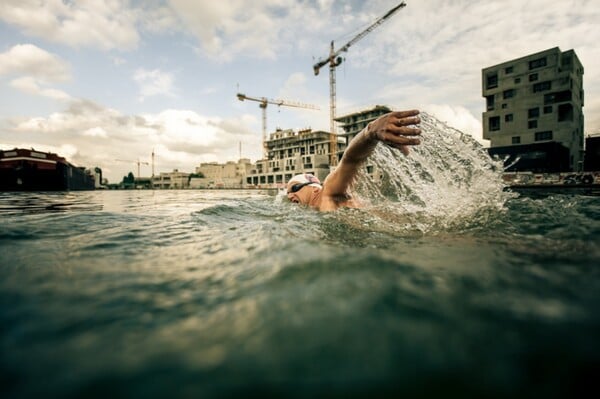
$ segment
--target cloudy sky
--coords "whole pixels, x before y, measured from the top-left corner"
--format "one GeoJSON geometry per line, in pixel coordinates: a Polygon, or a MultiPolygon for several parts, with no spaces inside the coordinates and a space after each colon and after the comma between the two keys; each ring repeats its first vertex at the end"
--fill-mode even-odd
{"type": "MultiPolygon", "coordinates": [[[[176,170],[192,172],[200,162],[237,160],[240,154],[255,161],[261,154],[262,114],[256,102],[237,100],[236,93],[317,105],[320,111],[270,105],[267,109],[268,131],[278,128],[329,129],[329,82],[327,66],[315,77],[311,65],[328,54],[331,39],[340,47],[395,5],[398,0],[253,0],[0,0],[0,148],[24,147],[56,152],[80,166],[101,167],[111,182],[117,182],[130,171],[137,175],[137,161],[149,163],[154,150],[156,172],[176,170]]],[[[481,95],[481,68],[554,47],[564,50],[574,49],[586,69],[584,75],[586,134],[600,133],[600,6],[593,0],[406,0],[407,6],[353,46],[344,55],[345,60],[337,69],[337,99],[338,115],[382,103],[396,109],[420,108],[481,140],[481,116],[485,103],[481,95]]],[[[149,176],[152,168],[141,163],[141,176],[149,176]]]]}

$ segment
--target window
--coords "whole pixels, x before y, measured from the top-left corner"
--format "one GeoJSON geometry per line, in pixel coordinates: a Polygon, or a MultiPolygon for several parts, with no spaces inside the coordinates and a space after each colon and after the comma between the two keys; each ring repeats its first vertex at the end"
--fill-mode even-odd
{"type": "Polygon", "coordinates": [[[535,107],[537,108],[532,108],[528,110],[528,118],[535,118],[539,117],[539,107],[535,107]]]}
{"type": "Polygon", "coordinates": [[[496,88],[498,85],[498,77],[497,73],[492,73],[494,74],[488,74],[486,78],[486,87],[487,89],[496,88]]]}
{"type": "Polygon", "coordinates": [[[551,81],[545,81],[543,82],[535,83],[533,86],[533,91],[534,93],[543,91],[550,90],[551,88],[551,81]]]}
{"type": "Polygon", "coordinates": [[[537,120],[531,120],[529,121],[528,122],[528,127],[529,129],[536,128],[537,128],[537,120]]]}
{"type": "Polygon", "coordinates": [[[511,98],[515,96],[516,90],[514,89],[508,89],[510,90],[505,90],[503,93],[503,99],[506,99],[511,98]]]}
{"type": "Polygon", "coordinates": [[[521,82],[521,78],[515,78],[514,81],[515,84],[519,84],[521,82]]]}
{"type": "Polygon", "coordinates": [[[508,66],[510,67],[506,67],[505,70],[505,74],[509,74],[513,73],[513,66],[508,66]]]}
{"type": "Polygon", "coordinates": [[[486,96],[486,102],[487,110],[489,111],[494,109],[494,95],[489,95],[491,96],[486,96]]]}
{"type": "Polygon", "coordinates": [[[574,117],[573,106],[569,103],[565,103],[567,104],[560,104],[558,107],[558,120],[559,122],[568,121],[573,121],[574,117]]]}
{"type": "Polygon", "coordinates": [[[505,117],[505,122],[512,122],[513,120],[513,114],[506,114],[505,117]]]}
{"type": "Polygon", "coordinates": [[[538,74],[536,73],[534,73],[529,75],[529,80],[530,82],[535,81],[539,80],[538,79],[538,74]]]}
{"type": "Polygon", "coordinates": [[[545,131],[541,132],[536,132],[535,135],[535,141],[541,141],[548,140],[552,140],[552,131],[545,131]]]}
{"type": "Polygon", "coordinates": [[[551,106],[546,106],[543,108],[543,112],[544,114],[548,114],[552,113],[552,111],[553,107],[551,106]]]}
{"type": "Polygon", "coordinates": [[[529,69],[531,70],[537,68],[543,67],[547,65],[547,61],[546,57],[543,57],[538,59],[530,61],[529,64],[529,69]]]}
{"type": "Polygon", "coordinates": [[[572,97],[572,95],[571,91],[567,90],[567,91],[558,92],[547,94],[544,95],[544,104],[547,104],[546,105],[555,103],[571,101],[572,97]]]}
{"type": "Polygon", "coordinates": [[[499,116],[489,117],[489,130],[492,131],[496,131],[500,130],[500,118],[499,116]]]}
{"type": "Polygon", "coordinates": [[[501,107],[502,109],[506,109],[507,108],[507,104],[505,103],[503,103],[501,107]]]}
{"type": "Polygon", "coordinates": [[[513,136],[512,139],[512,144],[520,144],[520,136],[513,136]]]}

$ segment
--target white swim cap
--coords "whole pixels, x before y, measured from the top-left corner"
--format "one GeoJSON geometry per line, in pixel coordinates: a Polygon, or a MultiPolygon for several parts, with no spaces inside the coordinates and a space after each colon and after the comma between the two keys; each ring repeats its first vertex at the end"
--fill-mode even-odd
{"type": "Polygon", "coordinates": [[[300,174],[296,175],[289,180],[286,186],[286,192],[289,192],[288,187],[289,188],[291,183],[300,184],[304,184],[310,186],[317,187],[321,187],[322,185],[319,179],[315,176],[311,174],[306,173],[304,174],[300,174]]]}
{"type": "Polygon", "coordinates": [[[306,173],[304,174],[300,174],[296,175],[289,180],[288,184],[292,182],[301,183],[313,183],[318,185],[322,185],[319,179],[315,176],[311,174],[306,173]]]}

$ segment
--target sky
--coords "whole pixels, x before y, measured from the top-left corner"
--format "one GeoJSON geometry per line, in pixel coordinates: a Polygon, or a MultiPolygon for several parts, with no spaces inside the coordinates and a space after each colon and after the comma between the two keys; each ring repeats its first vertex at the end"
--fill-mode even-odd
{"type": "MultiPolygon", "coordinates": [[[[267,106],[267,132],[280,128],[329,130],[329,71],[326,65],[316,77],[311,66],[328,55],[331,40],[338,49],[401,1],[393,0],[248,0],[0,0],[0,150],[21,147],[57,153],[78,166],[100,167],[109,182],[116,183],[129,173],[151,176],[151,154],[155,152],[155,173],[177,170],[192,173],[200,163],[237,161],[241,156],[255,161],[261,158],[262,116],[258,101],[239,101],[235,94],[315,105],[319,110],[273,105],[267,106]]],[[[395,110],[418,109],[428,113],[483,142],[481,116],[486,103],[481,94],[481,69],[554,47],[575,51],[584,67],[585,134],[600,134],[600,6],[593,0],[405,0],[406,6],[349,48],[336,72],[337,116],[384,104],[395,110]]]]}

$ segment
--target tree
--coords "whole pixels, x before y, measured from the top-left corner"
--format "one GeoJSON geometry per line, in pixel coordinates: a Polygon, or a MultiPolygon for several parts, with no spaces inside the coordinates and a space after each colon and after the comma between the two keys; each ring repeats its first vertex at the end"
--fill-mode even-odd
{"type": "Polygon", "coordinates": [[[125,184],[132,184],[136,181],[135,180],[134,176],[132,172],[129,172],[128,175],[123,177],[123,179],[122,183],[125,184]]]}

